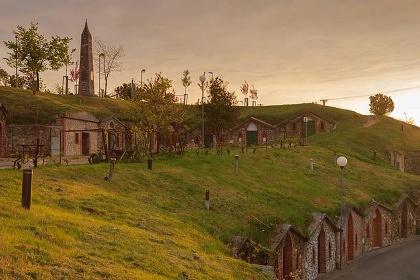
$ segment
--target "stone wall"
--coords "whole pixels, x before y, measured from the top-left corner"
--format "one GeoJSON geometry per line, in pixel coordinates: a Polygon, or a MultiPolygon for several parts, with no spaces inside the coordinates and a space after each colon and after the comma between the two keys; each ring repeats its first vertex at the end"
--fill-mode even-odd
{"type": "Polygon", "coordinates": [[[36,147],[35,147],[38,138],[41,146],[41,154],[50,155],[51,151],[50,149],[51,145],[51,138],[55,136],[59,137],[61,127],[57,126],[39,125],[7,125],[6,130],[6,154],[11,156],[13,155],[15,156],[19,153],[23,153],[23,145],[25,145],[25,149],[27,152],[29,148],[33,153],[36,147]]]}
{"type": "Polygon", "coordinates": [[[317,228],[313,231],[309,240],[306,244],[305,251],[305,269],[306,277],[305,279],[309,280],[316,279],[319,273],[328,273],[336,268],[336,254],[337,250],[336,246],[336,232],[333,226],[324,218],[319,224],[317,228]],[[319,266],[320,262],[323,262],[324,264],[319,266]],[[320,266],[321,271],[317,271],[320,266]],[[324,241],[320,243],[320,239],[324,241]]]}
{"type": "Polygon", "coordinates": [[[66,116],[62,118],[63,130],[62,143],[63,151],[63,155],[68,156],[89,155],[89,154],[98,152],[98,142],[100,138],[101,133],[98,129],[98,122],[96,121],[73,118],[73,117],[66,116]]]}
{"type": "Polygon", "coordinates": [[[6,146],[6,124],[7,110],[0,102],[0,157],[8,156],[7,155],[6,146]]]}
{"type": "Polygon", "coordinates": [[[291,272],[300,276],[298,279],[306,279],[305,268],[304,269],[305,258],[304,251],[305,245],[305,241],[303,236],[289,226],[283,227],[283,232],[276,237],[277,240],[271,245],[272,253],[268,263],[274,267],[274,273],[277,279],[283,279],[285,275],[291,272]],[[283,271],[284,267],[287,271],[283,271]]]}
{"type": "Polygon", "coordinates": [[[368,252],[376,248],[390,246],[392,243],[392,236],[393,214],[389,208],[385,207],[378,203],[374,203],[369,209],[365,217],[365,233],[364,252],[368,252]]]}
{"type": "Polygon", "coordinates": [[[278,136],[275,127],[271,125],[260,120],[254,118],[250,118],[250,119],[243,123],[238,126],[229,132],[228,138],[229,140],[229,144],[237,146],[248,146],[248,126],[255,126],[257,130],[257,145],[264,145],[272,141],[277,140],[278,136]]]}
{"type": "Polygon", "coordinates": [[[416,233],[416,203],[407,196],[404,196],[398,204],[394,211],[393,228],[393,243],[400,241],[401,238],[406,238],[416,233]]]}
{"type": "Polygon", "coordinates": [[[300,114],[293,117],[278,126],[283,127],[283,129],[287,138],[300,138],[305,136],[303,132],[305,131],[305,125],[306,125],[303,121],[304,117],[307,117],[309,121],[313,122],[315,131],[313,133],[318,134],[324,132],[330,132],[335,129],[335,123],[319,116],[311,112],[307,112],[300,114]]]}
{"type": "MultiPolygon", "coordinates": [[[[343,231],[342,235],[343,243],[343,248],[342,263],[343,265],[347,264],[362,254],[363,254],[363,245],[365,233],[364,223],[363,216],[357,211],[352,206],[343,218],[343,231]]],[[[339,256],[339,243],[337,246],[337,256],[339,256]]],[[[337,225],[339,228],[339,223],[337,225]]]]}

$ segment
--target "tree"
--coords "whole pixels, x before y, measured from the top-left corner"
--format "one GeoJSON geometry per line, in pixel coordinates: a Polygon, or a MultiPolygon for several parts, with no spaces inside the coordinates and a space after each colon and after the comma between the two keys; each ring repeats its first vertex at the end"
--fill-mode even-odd
{"type": "Polygon", "coordinates": [[[7,86],[9,82],[9,75],[4,69],[0,68],[0,82],[3,86],[7,86]]]}
{"type": "Polygon", "coordinates": [[[144,83],[141,91],[136,91],[133,101],[136,105],[134,114],[135,120],[135,131],[139,136],[142,141],[136,150],[147,150],[149,156],[152,156],[153,143],[156,141],[157,145],[157,152],[159,152],[159,147],[161,143],[161,138],[170,134],[174,124],[179,124],[183,122],[185,118],[185,110],[177,103],[175,93],[168,93],[168,91],[172,86],[172,81],[164,77],[159,73],[157,73],[154,79],[151,79],[144,83]]]}
{"type": "Polygon", "coordinates": [[[49,41],[42,35],[38,33],[38,24],[31,22],[30,28],[26,29],[21,26],[17,26],[17,31],[13,31],[16,39],[15,41],[4,41],[4,43],[12,52],[8,53],[9,57],[5,58],[8,65],[13,68],[18,67],[20,71],[32,79],[34,93],[40,89],[40,78],[39,73],[49,69],[54,70],[58,70],[66,63],[66,59],[69,52],[69,43],[72,39],[67,37],[62,38],[58,36],[52,36],[51,41],[49,41]]]}
{"type": "MultiPolygon", "coordinates": [[[[18,76],[18,87],[20,88],[24,88],[29,86],[27,84],[26,86],[26,82],[25,77],[21,76],[18,76]]],[[[14,74],[9,76],[8,83],[11,87],[16,87],[16,75],[14,74]]]]}
{"type": "MultiPolygon", "coordinates": [[[[124,49],[121,45],[117,47],[111,46],[106,45],[103,41],[99,40],[95,40],[95,48],[96,52],[95,57],[98,57],[103,54],[104,63],[104,67],[103,72],[105,82],[104,91],[104,97],[107,93],[107,87],[109,76],[114,72],[121,72],[121,60],[125,55],[124,49]]],[[[97,63],[100,63],[99,59],[97,63]]]]}
{"type": "MultiPolygon", "coordinates": [[[[131,99],[131,95],[132,91],[131,84],[124,83],[116,88],[115,89],[115,97],[120,99],[129,100],[131,99]]],[[[135,94],[138,94],[138,89],[135,85],[134,87],[134,90],[135,94]]]]}
{"type": "Polygon", "coordinates": [[[191,81],[191,77],[189,75],[189,70],[184,70],[183,74],[183,78],[181,80],[183,85],[185,89],[184,98],[184,105],[188,104],[187,103],[187,87],[189,87],[190,86],[192,82],[191,81]]]}
{"type": "Polygon", "coordinates": [[[369,97],[370,101],[370,113],[374,114],[375,115],[387,115],[391,113],[394,109],[394,103],[391,97],[379,93],[377,94],[369,97]]]}
{"type": "Polygon", "coordinates": [[[215,77],[217,78],[211,80],[208,91],[208,97],[209,101],[204,107],[205,113],[205,117],[207,125],[206,127],[211,130],[220,138],[223,132],[230,128],[232,124],[236,120],[238,115],[238,111],[236,107],[237,103],[236,97],[234,92],[229,92],[227,89],[227,84],[219,77],[215,77]]]}

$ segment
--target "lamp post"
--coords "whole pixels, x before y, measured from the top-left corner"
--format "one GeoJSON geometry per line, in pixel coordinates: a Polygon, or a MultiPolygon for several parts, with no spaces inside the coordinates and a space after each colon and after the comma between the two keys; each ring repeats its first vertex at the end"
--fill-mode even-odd
{"type": "Polygon", "coordinates": [[[147,70],[143,69],[141,71],[141,85],[140,83],[141,90],[143,87],[142,77],[143,73],[147,70]]]}
{"type": "Polygon", "coordinates": [[[343,156],[341,156],[337,158],[337,165],[339,165],[341,169],[340,191],[340,231],[339,235],[340,243],[340,262],[339,266],[340,270],[342,269],[342,265],[343,245],[342,239],[343,225],[343,216],[342,218],[343,212],[342,206],[343,196],[343,170],[347,163],[347,158],[343,156]]]}
{"type": "Polygon", "coordinates": [[[99,83],[99,87],[98,96],[101,97],[101,84],[100,80],[101,72],[101,57],[103,60],[105,65],[105,57],[104,53],[100,53],[99,56],[99,73],[98,77],[99,83]]]}
{"type": "Polygon", "coordinates": [[[205,72],[199,78],[199,79],[201,83],[202,97],[201,101],[202,113],[201,120],[202,118],[202,148],[204,148],[204,83],[206,79],[205,74],[205,72]]]}

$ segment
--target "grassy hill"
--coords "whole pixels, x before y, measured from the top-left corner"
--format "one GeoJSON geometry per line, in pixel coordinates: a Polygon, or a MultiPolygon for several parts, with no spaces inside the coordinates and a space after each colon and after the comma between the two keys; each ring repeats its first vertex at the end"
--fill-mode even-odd
{"type": "MultiPolygon", "coordinates": [[[[266,247],[281,223],[290,223],[305,233],[311,211],[327,212],[333,219],[339,212],[340,169],[334,164],[334,153],[348,157],[348,164],[344,170],[344,203],[355,205],[363,209],[373,199],[393,207],[401,194],[420,190],[420,177],[395,170],[389,164],[387,149],[416,150],[420,145],[420,131],[418,127],[406,125],[402,132],[400,122],[387,117],[368,118],[350,111],[310,104],[295,105],[246,108],[241,113],[241,120],[251,115],[272,122],[284,111],[295,112],[308,108],[337,121],[337,130],[308,137],[308,145],[283,149],[259,147],[254,155],[251,150],[244,154],[237,150],[221,155],[211,153],[197,156],[194,151],[187,151],[184,156],[166,155],[157,157],[153,164],[153,170],[147,170],[147,162],[135,163],[116,162],[113,182],[103,180],[110,167],[106,164],[57,166],[53,164],[34,169],[32,210],[28,211],[20,207],[22,171],[0,169],[0,279],[252,279],[270,279],[262,273],[261,269],[232,258],[227,245],[231,235],[249,236],[266,247]],[[211,210],[206,212],[204,201],[206,189],[210,191],[211,210]],[[234,173],[234,154],[239,154],[239,174],[234,173]],[[314,161],[314,171],[308,168],[310,158],[314,161]],[[377,151],[377,161],[373,160],[373,150],[377,151]]],[[[55,102],[57,108],[78,109],[93,98],[81,98],[81,105],[77,102],[78,96],[47,96],[43,94],[32,97],[28,92],[28,100],[39,98],[50,104],[55,102]],[[66,98],[70,99],[69,104],[62,104],[66,98]]],[[[86,105],[86,110],[117,114],[120,109],[113,109],[113,100],[104,100],[104,109],[96,108],[98,102],[96,98],[91,107],[86,105]]],[[[0,101],[10,108],[3,94],[15,94],[0,87],[0,101]]],[[[48,105],[33,104],[34,108],[43,108],[48,105]]]]}

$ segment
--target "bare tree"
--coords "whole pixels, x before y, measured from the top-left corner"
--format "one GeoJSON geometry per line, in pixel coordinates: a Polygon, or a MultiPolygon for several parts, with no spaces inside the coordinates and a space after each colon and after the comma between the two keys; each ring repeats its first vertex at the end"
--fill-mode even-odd
{"type": "Polygon", "coordinates": [[[125,56],[125,52],[123,46],[119,45],[118,47],[106,45],[102,40],[95,39],[95,58],[98,64],[102,62],[99,59],[99,55],[103,56],[103,74],[105,82],[104,93],[105,97],[107,93],[107,89],[108,79],[112,72],[121,72],[121,58],[125,56]]]}

